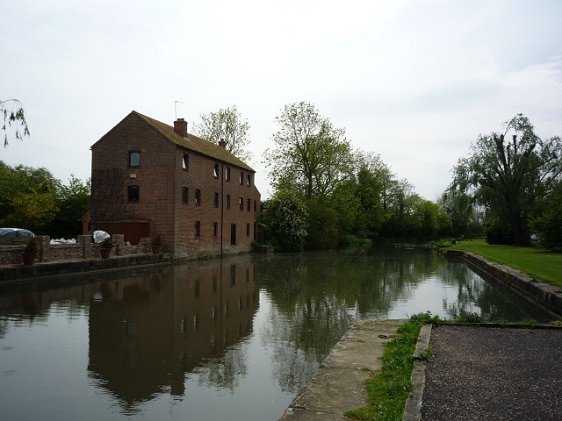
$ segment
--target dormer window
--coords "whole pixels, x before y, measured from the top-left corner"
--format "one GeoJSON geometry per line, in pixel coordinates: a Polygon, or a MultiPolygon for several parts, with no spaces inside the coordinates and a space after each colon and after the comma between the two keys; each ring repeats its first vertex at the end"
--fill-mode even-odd
{"type": "Polygon", "coordinates": [[[186,171],[189,171],[189,155],[186,153],[184,153],[182,157],[182,169],[186,171]]]}
{"type": "Polygon", "coordinates": [[[138,151],[129,151],[129,167],[140,167],[140,152],[138,151]]]}

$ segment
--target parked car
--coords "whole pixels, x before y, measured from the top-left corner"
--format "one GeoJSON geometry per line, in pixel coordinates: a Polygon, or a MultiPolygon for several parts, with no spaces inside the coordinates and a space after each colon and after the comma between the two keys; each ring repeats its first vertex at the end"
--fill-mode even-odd
{"type": "Polygon", "coordinates": [[[0,245],[25,244],[30,240],[28,239],[35,237],[34,233],[28,230],[19,228],[0,228],[0,245]]]}

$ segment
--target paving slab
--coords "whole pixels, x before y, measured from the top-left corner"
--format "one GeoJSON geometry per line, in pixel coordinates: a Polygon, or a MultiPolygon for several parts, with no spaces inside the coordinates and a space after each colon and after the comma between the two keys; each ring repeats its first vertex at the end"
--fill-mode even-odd
{"type": "Polygon", "coordinates": [[[284,421],[331,421],[346,420],[343,414],[349,410],[364,405],[366,401],[366,391],[364,382],[372,372],[380,369],[382,365],[381,357],[384,351],[385,344],[395,336],[398,329],[405,320],[366,320],[356,322],[333,349],[302,392],[296,397],[280,419],[284,421]]]}

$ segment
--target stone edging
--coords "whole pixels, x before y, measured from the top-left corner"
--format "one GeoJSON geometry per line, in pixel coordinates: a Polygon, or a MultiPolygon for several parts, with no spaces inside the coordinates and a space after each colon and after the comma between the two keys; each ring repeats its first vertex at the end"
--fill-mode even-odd
{"type": "Polygon", "coordinates": [[[421,420],[421,412],[422,400],[425,383],[425,377],[427,358],[425,355],[428,349],[432,326],[431,324],[425,324],[420,330],[414,353],[414,365],[411,376],[411,390],[406,402],[403,417],[403,421],[417,421],[421,420]]]}
{"type": "Polygon", "coordinates": [[[449,257],[460,258],[479,274],[492,279],[498,282],[514,291],[524,298],[540,306],[558,318],[562,318],[562,288],[539,281],[508,266],[489,261],[486,259],[473,253],[455,250],[448,250],[446,254],[449,257]]]}

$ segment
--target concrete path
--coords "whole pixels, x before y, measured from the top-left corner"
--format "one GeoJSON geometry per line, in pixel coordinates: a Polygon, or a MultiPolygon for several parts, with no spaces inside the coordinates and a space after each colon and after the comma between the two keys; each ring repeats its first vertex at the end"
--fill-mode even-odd
{"type": "Polygon", "coordinates": [[[280,419],[284,421],[318,421],[327,420],[331,421],[346,420],[343,414],[348,410],[361,406],[365,403],[366,393],[364,382],[372,372],[381,368],[381,358],[384,351],[384,345],[395,336],[398,328],[404,321],[400,320],[392,320],[382,321],[367,320],[356,322],[344,337],[336,345],[303,391],[296,397],[280,419]]]}

